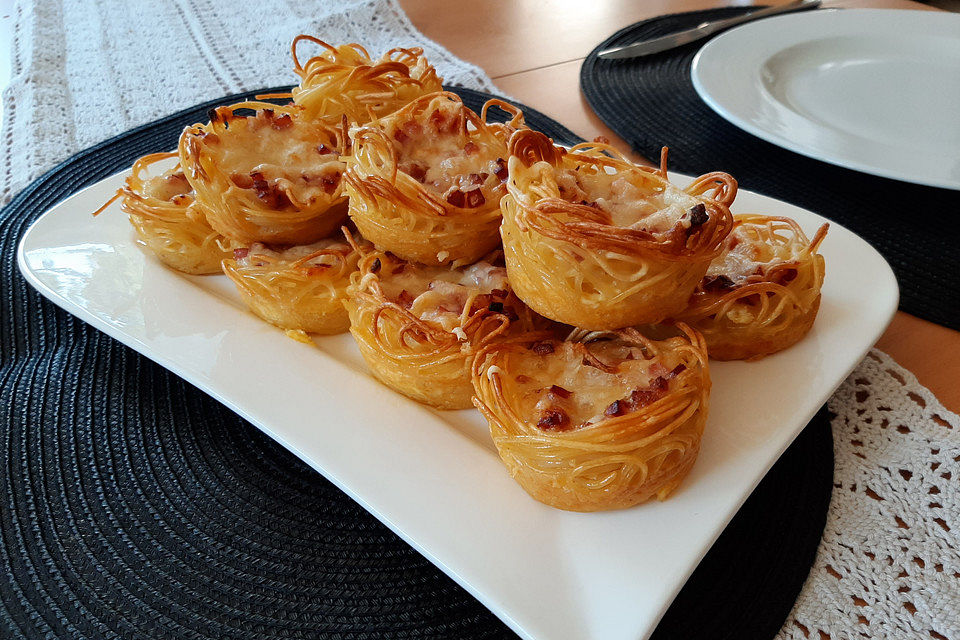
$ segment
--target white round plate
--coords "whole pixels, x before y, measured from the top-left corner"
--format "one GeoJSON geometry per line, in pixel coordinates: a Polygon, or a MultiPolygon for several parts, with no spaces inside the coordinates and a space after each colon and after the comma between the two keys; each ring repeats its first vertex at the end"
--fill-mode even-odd
{"type": "Polygon", "coordinates": [[[875,175],[936,187],[960,189],[960,15],[945,12],[878,10],[825,10],[780,16],[749,23],[718,36],[703,47],[692,62],[692,80],[699,95],[716,113],[753,135],[806,156],[875,175]]]}

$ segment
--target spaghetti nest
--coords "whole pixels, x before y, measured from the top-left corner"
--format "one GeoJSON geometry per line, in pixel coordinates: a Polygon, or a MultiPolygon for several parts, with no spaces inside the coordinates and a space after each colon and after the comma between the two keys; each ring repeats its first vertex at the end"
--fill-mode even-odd
{"type": "Polygon", "coordinates": [[[421,48],[393,48],[377,60],[373,60],[365,49],[357,43],[334,46],[309,35],[299,35],[293,40],[292,51],[295,71],[300,78],[300,84],[291,91],[294,102],[302,107],[307,118],[337,123],[344,114],[351,122],[361,124],[393,112],[420,96],[442,90],[442,82],[435,70],[425,59],[421,48]],[[323,48],[323,52],[301,64],[297,50],[301,42],[311,42],[323,48]]]}
{"type": "Polygon", "coordinates": [[[501,219],[499,200],[506,192],[506,139],[512,131],[524,125],[519,109],[498,100],[487,101],[479,116],[464,105],[456,94],[442,92],[420,98],[391,115],[352,131],[353,150],[344,179],[346,191],[350,199],[350,216],[362,234],[379,248],[406,259],[428,264],[470,263],[487,254],[499,244],[498,230],[501,219]],[[495,106],[513,115],[509,123],[487,123],[488,111],[495,106]]]}
{"type": "Polygon", "coordinates": [[[537,312],[561,322],[597,331],[660,321],[682,310],[733,225],[729,207],[738,191],[735,179],[718,171],[699,177],[683,190],[667,181],[665,149],[659,170],[636,166],[606,144],[584,143],[567,150],[554,146],[549,138],[538,132],[523,130],[513,133],[509,145],[508,195],[501,201],[503,216],[502,236],[507,267],[517,294],[537,312]]]}
{"type": "Polygon", "coordinates": [[[244,247],[257,242],[273,244],[308,244],[331,234],[341,223],[346,213],[346,198],[342,192],[341,181],[344,165],[341,159],[347,140],[345,122],[338,128],[305,120],[299,108],[292,105],[280,106],[259,102],[245,102],[211,110],[209,124],[187,127],[180,138],[179,155],[187,179],[195,191],[197,204],[215,230],[244,247]]]}
{"type": "Polygon", "coordinates": [[[510,291],[505,269],[485,261],[463,268],[428,266],[406,262],[389,253],[373,252],[361,259],[358,271],[353,274],[345,303],[351,319],[350,330],[374,376],[388,386],[415,400],[444,409],[461,409],[471,407],[470,365],[477,350],[516,332],[530,332],[536,321],[531,313],[510,291]]]}
{"type": "Polygon", "coordinates": [[[220,273],[220,261],[229,255],[224,239],[214,231],[194,205],[194,193],[179,164],[157,176],[147,176],[151,165],[175,158],[177,153],[154,153],[142,157],[135,162],[130,176],[126,178],[124,186],[94,214],[99,213],[118,198],[121,198],[121,209],[127,214],[139,240],[145,245],[166,265],[181,272],[197,275],[220,273]]]}
{"type": "Polygon", "coordinates": [[[498,452],[509,472],[533,498],[554,507],[576,511],[597,511],[630,507],[654,497],[663,501],[680,483],[697,459],[708,408],[710,383],[705,342],[697,332],[680,323],[674,336],[656,341],[631,328],[615,332],[576,331],[565,340],[520,340],[486,347],[476,357],[472,371],[476,405],[488,421],[498,452]]]}
{"type": "Polygon", "coordinates": [[[328,238],[313,244],[286,248],[272,248],[260,243],[234,251],[234,257],[223,261],[222,270],[236,285],[244,301],[253,313],[270,323],[283,329],[322,334],[334,334],[346,331],[351,323],[342,302],[351,276],[356,269],[363,248],[351,246],[341,238],[328,238]]]}
{"type": "Polygon", "coordinates": [[[689,307],[677,317],[703,332],[711,357],[719,360],[754,359],[788,348],[804,337],[811,327],[818,313],[825,270],[823,257],[816,252],[827,234],[828,224],[822,225],[810,241],[795,221],[789,218],[758,215],[737,215],[735,228],[724,244],[723,253],[715,259],[691,298],[689,307]]]}

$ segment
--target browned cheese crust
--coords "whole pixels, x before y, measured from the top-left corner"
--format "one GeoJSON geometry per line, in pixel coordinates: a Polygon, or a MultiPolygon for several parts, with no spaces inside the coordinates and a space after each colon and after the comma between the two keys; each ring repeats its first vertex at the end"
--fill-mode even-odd
{"type": "Polygon", "coordinates": [[[556,146],[541,133],[521,129],[510,140],[508,194],[501,202],[504,221],[501,229],[508,272],[518,295],[537,312],[557,321],[592,330],[605,330],[660,321],[682,310],[733,225],[728,206],[736,196],[736,182],[729,175],[718,172],[701,176],[685,189],[678,189],[667,180],[664,158],[659,170],[634,165],[606,144],[585,143],[568,150],[556,146]]]}
{"type": "Polygon", "coordinates": [[[489,101],[479,116],[463,105],[459,97],[451,93],[438,93],[420,98],[393,114],[351,132],[353,147],[344,181],[350,200],[350,217],[363,235],[383,251],[389,251],[402,258],[428,264],[463,264],[475,261],[499,245],[500,199],[506,192],[506,137],[516,128],[522,126],[522,113],[499,100],[489,101]],[[494,106],[507,110],[514,116],[509,124],[487,124],[488,109],[494,106]]]}
{"type": "Polygon", "coordinates": [[[120,197],[122,210],[127,214],[139,242],[146,246],[166,265],[180,272],[195,275],[220,274],[220,261],[230,255],[229,248],[230,243],[213,229],[195,205],[194,193],[179,164],[161,174],[149,176],[150,166],[176,157],[177,153],[153,153],[140,158],[134,164],[130,175],[121,189],[94,214],[98,214],[120,197]]]}
{"type": "Polygon", "coordinates": [[[536,326],[537,319],[510,291],[504,268],[485,261],[463,268],[420,265],[404,261],[389,253],[373,252],[363,259],[348,288],[346,304],[351,320],[350,330],[373,375],[386,385],[415,400],[443,409],[463,409],[471,406],[470,366],[477,350],[519,332],[526,333],[536,326]]]}
{"type": "Polygon", "coordinates": [[[626,508],[654,498],[664,500],[680,483],[697,459],[708,406],[710,384],[705,344],[697,332],[680,324],[676,335],[663,340],[653,340],[634,329],[611,332],[579,332],[565,340],[522,340],[487,347],[477,356],[473,369],[474,403],[487,419],[501,459],[511,474],[532,497],[553,507],[576,511],[595,511],[626,508]]]}
{"type": "Polygon", "coordinates": [[[345,122],[338,128],[307,120],[296,105],[278,106],[256,101],[210,110],[211,122],[186,128],[180,139],[179,154],[186,178],[195,191],[197,205],[215,230],[243,247],[258,242],[273,244],[308,244],[330,235],[339,228],[346,214],[347,205],[341,179],[345,167],[341,159],[347,140],[345,122]],[[236,112],[246,109],[254,110],[251,116],[236,112]]]}
{"type": "MultiPolygon", "coordinates": [[[[259,243],[234,251],[234,257],[223,261],[223,271],[233,281],[245,303],[252,312],[268,322],[283,329],[330,335],[346,331],[351,323],[342,302],[352,273],[356,271],[363,247],[354,247],[342,237],[333,237],[308,245],[289,247],[270,247],[259,243]]],[[[368,243],[363,243],[367,250],[371,249],[368,243]]]]}
{"type": "Polygon", "coordinates": [[[793,219],[758,215],[741,215],[735,217],[735,228],[725,242],[722,252],[714,261],[692,296],[688,308],[678,315],[679,319],[697,328],[705,337],[711,358],[722,360],[754,360],[790,347],[804,337],[811,328],[818,313],[825,271],[824,258],[816,252],[826,235],[828,225],[824,224],[810,241],[793,219]]]}

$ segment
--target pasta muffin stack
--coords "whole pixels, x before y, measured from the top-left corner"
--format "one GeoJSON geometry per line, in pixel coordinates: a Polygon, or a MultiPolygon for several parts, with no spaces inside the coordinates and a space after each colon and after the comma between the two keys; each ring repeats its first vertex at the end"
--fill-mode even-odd
{"type": "Polygon", "coordinates": [[[252,101],[211,109],[208,121],[186,128],[176,153],[156,153],[140,159],[118,195],[140,241],[170,267],[191,275],[225,273],[253,313],[298,339],[350,331],[374,378],[408,397],[440,409],[477,408],[488,421],[493,441],[508,471],[533,498],[557,508],[580,511],[619,509],[671,495],[697,460],[709,408],[710,380],[708,358],[753,360],[792,346],[810,330],[819,308],[825,263],[818,253],[827,225],[808,239],[794,220],[730,213],[738,183],[724,172],[708,173],[682,188],[668,180],[665,151],[658,169],[637,165],[599,141],[565,148],[526,126],[521,110],[500,100],[489,100],[477,114],[444,87],[419,48],[395,48],[375,60],[358,44],[336,46],[302,34],[292,42],[294,69],[301,81],[290,93],[260,97],[290,99],[286,104],[252,101]],[[313,45],[318,53],[303,63],[299,49],[313,45]],[[493,108],[507,113],[507,122],[490,122],[493,108]],[[149,173],[161,161],[167,169],[149,173]]]}

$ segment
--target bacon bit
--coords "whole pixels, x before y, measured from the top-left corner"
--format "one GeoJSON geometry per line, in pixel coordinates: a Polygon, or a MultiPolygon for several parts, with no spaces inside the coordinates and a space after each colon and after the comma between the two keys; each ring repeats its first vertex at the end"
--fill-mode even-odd
{"type": "Polygon", "coordinates": [[[284,114],[279,117],[273,120],[271,125],[273,129],[277,130],[281,130],[289,128],[293,123],[292,119],[289,114],[284,114]]]}
{"type": "Polygon", "coordinates": [[[398,296],[397,301],[400,305],[407,309],[410,309],[415,299],[412,295],[404,289],[400,293],[398,296]]]}
{"type": "Polygon", "coordinates": [[[674,368],[666,377],[658,376],[652,380],[647,388],[637,388],[633,390],[629,398],[620,399],[610,404],[604,411],[605,416],[614,417],[635,411],[657,401],[665,395],[669,385],[668,380],[674,377],[687,368],[682,364],[674,368]]]}
{"type": "Polygon", "coordinates": [[[240,188],[248,189],[253,187],[254,183],[253,179],[248,175],[237,173],[233,173],[230,177],[231,182],[235,185],[240,188]]]}
{"type": "Polygon", "coordinates": [[[572,392],[564,388],[557,385],[553,385],[549,388],[550,393],[554,394],[559,397],[565,399],[569,398],[572,394],[572,392]]]}
{"type": "Polygon", "coordinates": [[[446,201],[453,206],[463,208],[466,202],[466,196],[462,190],[455,189],[446,196],[446,201]]]}
{"type": "Polygon", "coordinates": [[[250,249],[248,248],[239,248],[234,250],[234,259],[240,261],[238,260],[242,260],[248,256],[250,249]]]}
{"type": "Polygon", "coordinates": [[[504,310],[504,306],[502,302],[493,302],[488,305],[488,310],[495,313],[502,313],[504,310]]]}
{"type": "Polygon", "coordinates": [[[617,400],[610,404],[604,411],[604,415],[611,417],[619,416],[625,414],[625,402],[621,400],[617,400]]]}
{"type": "Polygon", "coordinates": [[[406,141],[408,137],[402,130],[398,129],[394,132],[393,136],[396,141],[402,143],[406,141]]]}
{"type": "Polygon", "coordinates": [[[264,178],[262,173],[258,172],[251,172],[250,176],[253,181],[253,188],[256,192],[258,198],[268,207],[274,209],[282,209],[292,204],[286,194],[275,185],[270,185],[264,178]]]}
{"type": "Polygon", "coordinates": [[[492,295],[488,294],[478,294],[473,300],[473,308],[480,309],[484,308],[489,306],[493,301],[492,295]]]}
{"type": "Polygon", "coordinates": [[[505,306],[503,310],[503,314],[512,322],[519,320],[519,316],[516,312],[513,307],[505,306]]]}
{"type": "Polygon", "coordinates": [[[778,272],[777,276],[774,280],[779,284],[784,285],[792,281],[797,277],[798,273],[796,269],[791,268],[778,272]]]}
{"type": "Polygon", "coordinates": [[[470,141],[464,146],[464,154],[471,155],[479,151],[478,146],[474,142],[470,141]]]}
{"type": "Polygon", "coordinates": [[[690,229],[701,226],[709,220],[704,204],[699,203],[690,209],[690,229]]]}
{"type": "Polygon", "coordinates": [[[563,409],[555,408],[544,410],[537,424],[540,429],[547,431],[567,431],[570,427],[570,422],[569,417],[563,409]]]}
{"type": "Polygon", "coordinates": [[[555,349],[553,343],[549,341],[541,341],[533,343],[530,347],[530,351],[531,350],[538,355],[545,355],[554,353],[555,349]]]}
{"type": "Polygon", "coordinates": [[[405,262],[401,263],[392,269],[392,274],[395,275],[402,273],[406,269],[407,265],[405,262]]]}
{"type": "Polygon", "coordinates": [[[439,109],[435,109],[428,119],[430,123],[434,126],[437,132],[442,133],[452,133],[456,131],[457,121],[456,117],[447,119],[445,114],[441,113],[439,109]]]}
{"type": "Polygon", "coordinates": [[[610,141],[607,137],[603,135],[598,135],[600,136],[595,137],[593,141],[593,142],[603,144],[608,144],[611,142],[610,141]]]}
{"type": "Polygon", "coordinates": [[[465,195],[466,199],[465,208],[474,208],[482,206],[485,202],[485,197],[480,189],[474,189],[469,191],[465,195]]]}
{"type": "Polygon", "coordinates": [[[328,194],[332,194],[336,189],[340,181],[341,176],[338,172],[332,175],[334,176],[328,175],[324,176],[321,180],[324,192],[328,194]]]}
{"type": "Polygon", "coordinates": [[[508,294],[507,290],[503,289],[492,289],[490,293],[493,297],[502,298],[506,298],[508,294]]]}
{"type": "Polygon", "coordinates": [[[480,174],[472,173],[467,176],[467,177],[470,184],[476,185],[480,185],[484,183],[484,178],[480,174]]]}
{"type": "Polygon", "coordinates": [[[732,290],[735,286],[733,281],[728,277],[724,275],[717,275],[715,276],[705,276],[701,282],[701,287],[704,291],[711,292],[732,290]]]}
{"type": "Polygon", "coordinates": [[[601,209],[600,205],[595,201],[588,202],[584,200],[581,200],[580,203],[581,205],[597,209],[601,209]]]}
{"type": "Polygon", "coordinates": [[[425,180],[427,170],[424,166],[415,162],[413,162],[401,167],[402,171],[410,176],[415,180],[422,184],[425,180]]]}
{"type": "Polygon", "coordinates": [[[508,168],[506,163],[503,158],[498,158],[496,161],[497,169],[495,173],[498,179],[502,182],[506,181],[508,177],[508,168]]]}
{"type": "Polygon", "coordinates": [[[629,401],[629,410],[633,411],[646,406],[663,397],[668,387],[667,381],[663,376],[659,376],[651,381],[648,388],[644,389],[637,388],[631,394],[629,401]]]}
{"type": "MultiPolygon", "coordinates": [[[[274,115],[274,111],[271,109],[264,109],[262,112],[263,117],[268,121],[272,120],[274,115]]],[[[255,118],[255,114],[254,116],[250,116],[255,118]]]]}
{"type": "Polygon", "coordinates": [[[322,143],[316,146],[317,152],[321,155],[325,155],[334,153],[334,150],[326,146],[326,145],[322,143]]]}
{"type": "Polygon", "coordinates": [[[371,273],[375,273],[379,272],[382,266],[382,262],[381,262],[380,258],[376,258],[373,262],[369,270],[371,273]]]}
{"type": "Polygon", "coordinates": [[[220,115],[217,108],[210,108],[207,112],[208,117],[210,122],[212,123],[216,122],[220,120],[220,115]]]}

